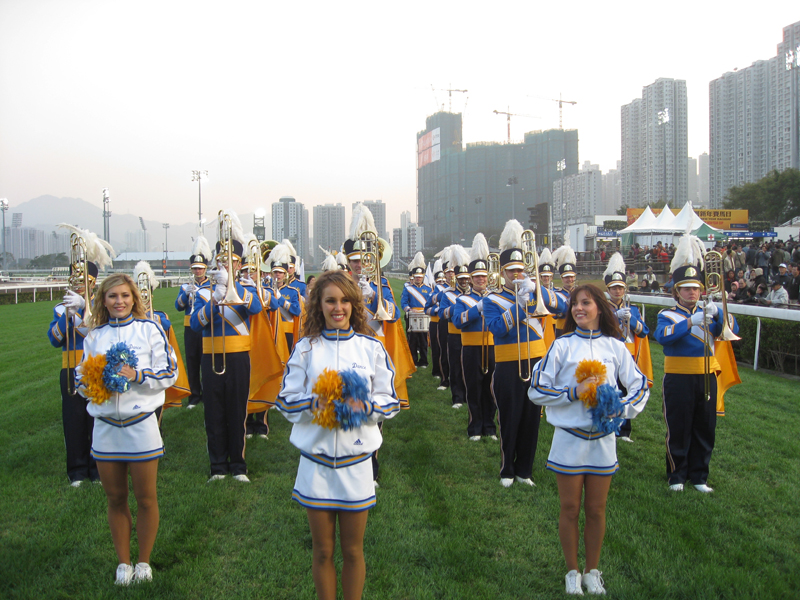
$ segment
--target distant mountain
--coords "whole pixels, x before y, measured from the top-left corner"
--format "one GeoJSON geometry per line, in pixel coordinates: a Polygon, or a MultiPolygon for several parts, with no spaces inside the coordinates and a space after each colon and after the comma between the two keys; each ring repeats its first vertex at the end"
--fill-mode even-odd
{"type": "MultiPolygon", "coordinates": [[[[60,198],[49,195],[43,195],[11,208],[10,212],[23,214],[22,226],[35,228],[48,232],[53,231],[58,223],[68,223],[94,232],[103,237],[103,209],[80,198],[60,198]]],[[[110,240],[117,253],[127,250],[126,237],[127,232],[137,232],[142,229],[138,215],[113,213],[113,208],[110,220],[110,240]]],[[[197,228],[195,223],[190,222],[179,225],[171,224],[167,232],[169,251],[177,251],[190,252],[197,228]]],[[[149,251],[162,251],[165,238],[165,233],[162,222],[149,219],[142,215],[149,235],[149,251]]],[[[253,213],[240,216],[245,232],[252,232],[253,213]]],[[[205,227],[205,234],[212,245],[216,242],[217,234],[214,225],[205,227]]],[[[7,226],[10,224],[7,214],[7,226]]]]}

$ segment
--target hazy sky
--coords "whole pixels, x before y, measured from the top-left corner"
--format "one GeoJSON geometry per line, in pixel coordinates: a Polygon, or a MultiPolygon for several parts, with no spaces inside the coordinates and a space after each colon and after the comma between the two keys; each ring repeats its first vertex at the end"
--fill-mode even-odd
{"type": "Polygon", "coordinates": [[[558,127],[557,97],[579,102],[564,107],[564,127],[579,129],[581,161],[599,163],[603,171],[614,168],[620,152],[620,106],[641,95],[641,88],[662,76],[687,80],[689,106],[689,152],[692,157],[708,150],[708,82],[726,72],[774,56],[784,27],[800,19],[797,2],[758,2],[745,11],[728,2],[435,2],[282,2],[0,0],[0,197],[8,197],[11,207],[43,194],[81,198],[101,206],[103,187],[110,188],[112,212],[142,215],[174,224],[197,220],[197,185],[191,182],[191,169],[208,169],[210,179],[203,189],[204,217],[226,206],[245,214],[290,194],[307,206],[341,201],[348,209],[354,200],[384,199],[389,227],[397,227],[402,210],[416,211],[416,133],[425,128],[425,117],[447,102],[446,87],[470,90],[453,95],[453,111],[464,112],[464,142],[506,140],[506,120],[495,109],[541,118],[512,118],[512,139],[521,140],[525,131],[558,127]]]}

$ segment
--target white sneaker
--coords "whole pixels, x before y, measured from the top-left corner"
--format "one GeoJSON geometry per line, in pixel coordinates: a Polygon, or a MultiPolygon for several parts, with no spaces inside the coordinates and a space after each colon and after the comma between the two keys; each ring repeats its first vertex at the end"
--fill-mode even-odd
{"type": "Polygon", "coordinates": [[[528,478],[524,479],[518,476],[515,478],[517,482],[525,484],[530,486],[535,487],[535,484],[532,479],[528,478]]]}
{"type": "Polygon", "coordinates": [[[197,405],[195,404],[187,404],[186,408],[190,410],[196,408],[197,405]]]}
{"type": "Polygon", "coordinates": [[[680,492],[684,491],[684,484],[680,483],[676,484],[674,484],[669,486],[669,490],[676,492],[680,492]]]}
{"type": "Polygon", "coordinates": [[[423,369],[427,369],[428,367],[428,365],[424,365],[420,367],[423,369]]]}
{"type": "Polygon", "coordinates": [[[584,595],[581,586],[581,574],[576,570],[572,570],[567,573],[565,578],[566,588],[566,593],[569,595],[584,595]]]}
{"type": "Polygon", "coordinates": [[[216,481],[223,480],[226,476],[222,474],[214,474],[216,475],[212,475],[208,480],[207,483],[210,483],[216,481]]]}
{"type": "Polygon", "coordinates": [[[269,439],[267,434],[259,434],[259,437],[262,439],[268,440],[269,439]]]}
{"type": "Polygon", "coordinates": [[[481,438],[481,436],[477,435],[473,436],[470,436],[469,439],[471,441],[479,441],[481,438]]]}
{"type": "Polygon", "coordinates": [[[488,436],[488,438],[494,441],[498,441],[498,437],[495,435],[488,436]]]}
{"type": "Polygon", "coordinates": [[[694,485],[695,489],[700,492],[703,493],[710,493],[714,491],[713,488],[710,487],[705,484],[696,484],[698,485],[694,485]]]}
{"type": "Polygon", "coordinates": [[[437,389],[439,391],[445,390],[448,389],[446,386],[438,386],[437,389]]]}
{"type": "Polygon", "coordinates": [[[152,570],[149,564],[141,562],[135,566],[134,575],[134,582],[139,583],[148,581],[152,581],[152,570]]]}
{"type": "Polygon", "coordinates": [[[245,483],[250,483],[250,481],[246,474],[240,474],[238,475],[234,475],[233,478],[234,479],[240,482],[245,483]]]}
{"type": "Polygon", "coordinates": [[[252,439],[253,435],[254,434],[246,434],[246,439],[252,439]]]}
{"type": "Polygon", "coordinates": [[[118,585],[125,586],[129,585],[132,581],[134,576],[134,569],[132,565],[121,563],[118,567],[116,571],[116,577],[115,584],[118,585]]]}
{"type": "Polygon", "coordinates": [[[506,488],[510,487],[513,484],[514,480],[513,478],[501,478],[501,485],[506,488]]]}
{"type": "Polygon", "coordinates": [[[582,577],[582,585],[586,587],[589,594],[598,595],[605,595],[606,592],[603,586],[602,573],[595,569],[591,569],[589,573],[584,573],[582,577]]]}
{"type": "Polygon", "coordinates": [[[83,480],[75,480],[70,483],[70,486],[74,488],[78,488],[82,486],[83,480]]]}
{"type": "Polygon", "coordinates": [[[455,403],[457,404],[453,404],[452,407],[454,409],[458,409],[462,407],[463,405],[460,403],[455,403]]]}
{"type": "Polygon", "coordinates": [[[380,487],[380,486],[376,479],[374,482],[374,486],[376,489],[380,487]]]}
{"type": "Polygon", "coordinates": [[[630,443],[632,443],[635,441],[630,438],[631,437],[625,436],[620,436],[616,439],[619,441],[622,441],[630,443]]]}

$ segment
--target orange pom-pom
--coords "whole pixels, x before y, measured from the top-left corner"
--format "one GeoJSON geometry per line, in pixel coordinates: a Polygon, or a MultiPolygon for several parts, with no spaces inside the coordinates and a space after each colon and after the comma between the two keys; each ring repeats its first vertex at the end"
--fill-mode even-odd
{"type": "Polygon", "coordinates": [[[108,401],[111,397],[111,393],[105,385],[103,378],[103,372],[106,365],[106,358],[103,353],[98,355],[90,355],[79,365],[77,370],[82,374],[82,383],[86,389],[86,394],[92,403],[98,404],[102,404],[108,401]]]}
{"type": "Polygon", "coordinates": [[[312,391],[317,397],[312,408],[313,417],[312,422],[319,425],[324,428],[333,429],[339,425],[336,417],[334,400],[340,400],[342,395],[343,383],[341,378],[337,372],[326,368],[319,376],[313,386],[312,391]]]}
{"type": "Polygon", "coordinates": [[[575,377],[578,383],[580,383],[591,377],[596,377],[596,381],[589,384],[585,391],[578,396],[588,409],[597,405],[597,387],[605,382],[606,376],[606,368],[605,364],[598,360],[584,359],[579,363],[575,373],[575,377]]]}

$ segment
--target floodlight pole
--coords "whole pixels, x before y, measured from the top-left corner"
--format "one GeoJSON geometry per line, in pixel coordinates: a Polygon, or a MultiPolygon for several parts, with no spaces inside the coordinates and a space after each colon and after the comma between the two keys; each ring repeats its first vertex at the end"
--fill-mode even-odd
{"type": "Polygon", "coordinates": [[[111,214],[110,207],[110,199],[109,192],[108,188],[103,188],[102,192],[103,194],[103,201],[104,235],[104,240],[110,243],[110,218],[111,214]]]}
{"type": "Polygon", "coordinates": [[[6,271],[6,238],[5,217],[6,213],[9,208],[9,202],[7,198],[0,198],[0,208],[2,211],[3,240],[3,271],[6,271]]]}
{"type": "Polygon", "coordinates": [[[208,177],[208,170],[192,170],[192,181],[198,181],[198,222],[202,233],[204,231],[204,227],[202,215],[202,206],[201,187],[201,183],[203,179],[208,177]]]}

